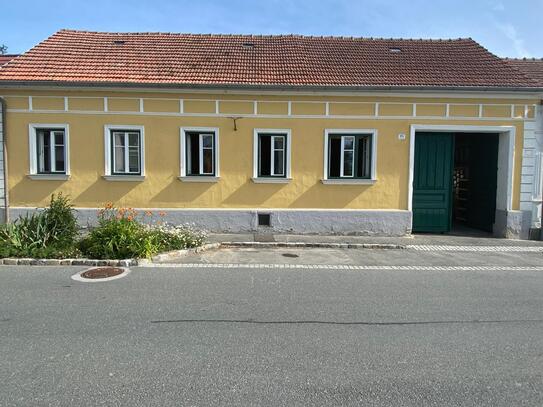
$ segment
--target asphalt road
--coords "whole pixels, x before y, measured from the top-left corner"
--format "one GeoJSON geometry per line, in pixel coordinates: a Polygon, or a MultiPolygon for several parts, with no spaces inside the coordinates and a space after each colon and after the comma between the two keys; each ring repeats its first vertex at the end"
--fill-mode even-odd
{"type": "MultiPolygon", "coordinates": [[[[374,271],[207,268],[136,268],[125,278],[103,283],[79,283],[69,277],[82,268],[0,267],[0,405],[5,406],[416,406],[543,406],[543,271],[374,271]]],[[[541,254],[517,254],[528,264],[541,265],[541,254]]],[[[500,254],[481,253],[497,262],[500,254]]],[[[425,264],[428,254],[420,253],[420,264],[425,264]]]]}

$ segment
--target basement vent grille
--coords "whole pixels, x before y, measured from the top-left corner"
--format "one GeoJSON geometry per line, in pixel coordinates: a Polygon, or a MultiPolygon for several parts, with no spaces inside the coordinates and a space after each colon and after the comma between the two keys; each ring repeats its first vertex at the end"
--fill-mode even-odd
{"type": "Polygon", "coordinates": [[[258,216],[258,226],[271,226],[271,217],[269,213],[267,214],[259,213],[258,216]]]}

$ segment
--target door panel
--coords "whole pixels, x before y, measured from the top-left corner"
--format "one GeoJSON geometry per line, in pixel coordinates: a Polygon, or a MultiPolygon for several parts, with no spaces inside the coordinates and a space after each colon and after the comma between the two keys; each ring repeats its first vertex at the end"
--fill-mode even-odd
{"type": "Polygon", "coordinates": [[[415,140],[414,175],[413,188],[413,232],[449,232],[451,225],[451,203],[453,148],[454,136],[450,133],[417,133],[415,140]]]}

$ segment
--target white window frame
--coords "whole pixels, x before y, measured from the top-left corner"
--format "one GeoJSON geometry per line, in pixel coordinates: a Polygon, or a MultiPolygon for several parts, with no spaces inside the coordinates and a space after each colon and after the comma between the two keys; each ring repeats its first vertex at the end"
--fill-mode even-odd
{"type": "Polygon", "coordinates": [[[220,177],[219,152],[219,128],[205,127],[182,127],[180,130],[180,174],[179,178],[181,181],[192,182],[214,182],[218,181],[220,177]],[[200,175],[187,175],[187,168],[188,166],[186,154],[187,149],[186,142],[187,133],[192,133],[194,132],[199,133],[199,143],[201,147],[199,150],[199,169],[200,175]],[[213,146],[214,151],[213,158],[213,166],[214,174],[207,173],[203,173],[203,137],[208,135],[214,135],[213,146]]]}
{"type": "MultiPolygon", "coordinates": [[[[65,179],[69,178],[70,174],[69,133],[69,125],[65,123],[61,124],[41,123],[31,123],[29,126],[29,177],[33,179],[65,179]],[[51,130],[52,129],[64,130],[64,158],[65,170],[62,172],[39,173],[38,168],[37,143],[37,131],[41,129],[51,130]]],[[[52,151],[54,148],[54,143],[50,147],[52,151]]],[[[55,163],[51,163],[52,168],[54,167],[55,163]]],[[[52,157],[54,154],[51,154],[51,159],[52,157]]]]}
{"type": "MultiPolygon", "coordinates": [[[[324,136],[323,179],[320,181],[324,184],[374,184],[377,180],[377,156],[378,134],[377,129],[325,129],[324,136]],[[347,176],[343,178],[330,178],[328,176],[329,170],[328,166],[329,162],[329,137],[332,135],[370,135],[371,139],[371,155],[370,178],[364,179],[354,178],[354,169],[352,176],[347,176]]],[[[342,137],[341,162],[340,175],[343,177],[343,163],[344,151],[343,147],[344,141],[342,137]]]]}
{"type": "Polygon", "coordinates": [[[122,172],[116,172],[115,170],[117,162],[115,153],[111,156],[112,163],[111,170],[112,174],[117,175],[140,175],[141,171],[141,140],[140,133],[130,130],[112,130],[111,134],[112,138],[111,142],[110,147],[113,151],[119,146],[115,144],[115,138],[114,136],[118,134],[123,136],[122,138],[123,142],[121,147],[123,148],[123,166],[126,170],[122,172]],[[138,171],[130,171],[130,135],[134,134],[138,135],[138,171]]]}
{"type": "Polygon", "coordinates": [[[355,160],[354,153],[355,155],[355,150],[356,136],[346,135],[341,137],[340,163],[340,177],[345,178],[354,178],[355,168],[354,169],[355,160]],[[345,175],[344,170],[345,170],[344,165],[344,160],[346,150],[352,152],[353,156],[351,168],[351,175],[345,175]],[[352,149],[345,149],[345,139],[352,139],[352,145],[353,145],[352,149]]]}
{"type": "MultiPolygon", "coordinates": [[[[291,179],[291,129],[267,129],[255,128],[253,138],[253,181],[256,183],[288,183],[291,179]],[[283,150],[286,148],[286,154],[284,154],[284,175],[260,176],[259,178],[259,135],[280,135],[286,138],[283,150]]],[[[270,140],[272,144],[270,150],[271,158],[271,173],[275,173],[273,155],[275,150],[273,144],[273,140],[270,140]]]]}
{"type": "MultiPolygon", "coordinates": [[[[120,180],[125,181],[136,181],[143,180],[145,176],[145,141],[144,126],[136,125],[120,125],[105,125],[104,130],[105,165],[105,174],[104,179],[112,181],[116,181],[120,180]],[[114,174],[114,160],[111,153],[112,135],[116,131],[136,131],[140,133],[140,173],[134,173],[114,174]]],[[[125,152],[125,156],[128,151],[128,147],[125,152]]]]}
{"type": "Polygon", "coordinates": [[[215,161],[214,156],[212,162],[212,167],[211,172],[204,172],[204,150],[212,150],[212,157],[215,147],[215,135],[212,133],[199,133],[199,176],[214,176],[215,165],[215,161]],[[212,147],[205,147],[203,141],[205,137],[212,137],[212,147]]]}

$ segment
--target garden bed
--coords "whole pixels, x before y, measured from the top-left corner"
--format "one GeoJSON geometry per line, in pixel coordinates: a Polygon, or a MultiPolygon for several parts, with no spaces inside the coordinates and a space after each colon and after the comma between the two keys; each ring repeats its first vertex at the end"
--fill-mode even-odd
{"type": "Polygon", "coordinates": [[[53,195],[49,206],[33,214],[19,217],[12,223],[0,225],[0,264],[11,265],[74,265],[97,266],[123,266],[136,265],[139,259],[149,259],[161,253],[179,250],[184,250],[201,247],[205,243],[206,234],[188,225],[170,225],[163,222],[164,213],[160,212],[156,214],[150,211],[139,212],[131,208],[115,208],[111,202],[98,212],[98,225],[91,227],[83,237],[78,227],[75,212],[68,198],[61,195],[53,195]]]}

